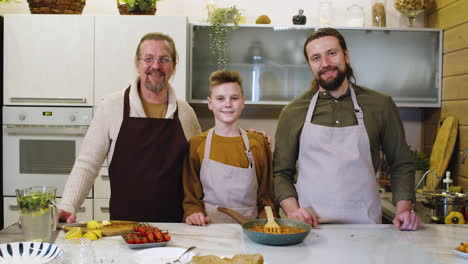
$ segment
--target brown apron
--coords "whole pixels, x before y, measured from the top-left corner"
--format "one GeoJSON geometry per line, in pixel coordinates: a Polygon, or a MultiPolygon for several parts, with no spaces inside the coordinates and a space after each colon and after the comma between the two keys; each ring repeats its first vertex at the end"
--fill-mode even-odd
{"type": "Polygon", "coordinates": [[[129,220],[145,222],[181,222],[183,214],[182,202],[183,198],[182,175],[183,159],[189,147],[176,111],[173,119],[146,118],[130,117],[129,95],[130,87],[125,91],[124,102],[124,114],[109,171],[111,189],[110,208],[110,215],[112,220],[129,220]]]}

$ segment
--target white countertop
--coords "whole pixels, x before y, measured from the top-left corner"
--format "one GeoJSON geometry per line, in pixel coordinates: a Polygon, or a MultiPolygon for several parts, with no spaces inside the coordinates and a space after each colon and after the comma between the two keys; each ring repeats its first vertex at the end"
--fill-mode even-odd
{"type": "MultiPolygon", "coordinates": [[[[288,246],[268,246],[257,244],[244,237],[240,226],[236,224],[212,224],[206,227],[191,226],[177,223],[155,223],[154,225],[162,229],[168,229],[172,237],[168,247],[181,247],[185,248],[195,245],[197,254],[215,254],[221,256],[230,256],[241,253],[259,253],[264,256],[266,264],[303,263],[325,263],[329,264],[358,263],[422,263],[426,264],[431,263],[468,263],[468,260],[457,256],[452,250],[461,242],[468,242],[468,225],[425,225],[420,231],[398,231],[391,225],[323,225],[313,229],[306,239],[300,244],[288,246]]],[[[116,259],[116,263],[135,263],[134,254],[141,250],[130,250],[121,237],[109,237],[93,242],[95,251],[98,260],[107,257],[116,259]]],[[[65,246],[66,241],[62,230],[54,243],[65,246]]]]}

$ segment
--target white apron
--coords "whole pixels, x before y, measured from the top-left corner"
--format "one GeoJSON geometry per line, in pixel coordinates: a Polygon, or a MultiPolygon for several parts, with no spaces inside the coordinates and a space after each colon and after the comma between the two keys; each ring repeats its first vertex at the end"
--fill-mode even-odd
{"type": "Polygon", "coordinates": [[[339,223],[370,224],[381,223],[381,203],[378,191],[371,157],[369,139],[365,128],[362,111],[357,103],[355,92],[350,85],[350,90],[358,125],[345,127],[329,127],[316,125],[311,123],[319,92],[315,93],[310,103],[300,139],[299,159],[298,163],[299,171],[296,187],[297,189],[300,207],[310,210],[317,216],[319,223],[339,223]]]}
{"type": "Polygon", "coordinates": [[[255,169],[254,159],[250,150],[249,141],[246,132],[240,129],[244,143],[249,164],[248,168],[243,168],[227,165],[210,159],[211,146],[214,129],[211,129],[208,134],[205,145],[204,158],[201,167],[200,174],[200,178],[203,188],[205,209],[207,214],[213,223],[235,223],[233,219],[225,214],[218,211],[217,206],[224,207],[234,210],[249,219],[256,219],[258,214],[257,199],[258,184],[255,169]]]}

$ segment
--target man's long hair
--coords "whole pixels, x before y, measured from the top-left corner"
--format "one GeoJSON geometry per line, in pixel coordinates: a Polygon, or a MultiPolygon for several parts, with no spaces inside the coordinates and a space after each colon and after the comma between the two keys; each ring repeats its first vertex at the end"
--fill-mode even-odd
{"type": "MultiPolygon", "coordinates": [[[[306,49],[307,44],[316,39],[328,36],[336,37],[338,40],[343,52],[346,52],[348,49],[344,38],[342,34],[333,28],[321,28],[314,32],[307,38],[303,48],[304,55],[308,64],[309,60],[306,49]]],[[[346,67],[345,71],[347,80],[355,86],[356,80],[353,70],[350,65],[351,64],[346,63],[346,67]]],[[[317,79],[314,75],[314,78],[311,84],[311,88],[313,93],[314,93],[318,90],[319,86],[317,79]]]]}

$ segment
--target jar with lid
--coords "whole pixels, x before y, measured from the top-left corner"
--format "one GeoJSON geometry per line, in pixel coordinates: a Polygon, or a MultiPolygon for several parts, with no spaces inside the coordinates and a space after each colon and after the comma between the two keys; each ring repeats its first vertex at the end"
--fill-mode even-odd
{"type": "Polygon", "coordinates": [[[348,17],[347,20],[346,25],[352,27],[363,27],[364,25],[364,11],[363,7],[357,4],[353,4],[347,8],[347,13],[348,17]]]}
{"type": "Polygon", "coordinates": [[[372,0],[372,26],[377,27],[386,27],[386,13],[385,9],[386,5],[386,0],[372,0]]]}
{"type": "Polygon", "coordinates": [[[324,0],[320,2],[319,11],[319,17],[320,25],[331,25],[331,2],[327,1],[328,0],[324,0]]]}

